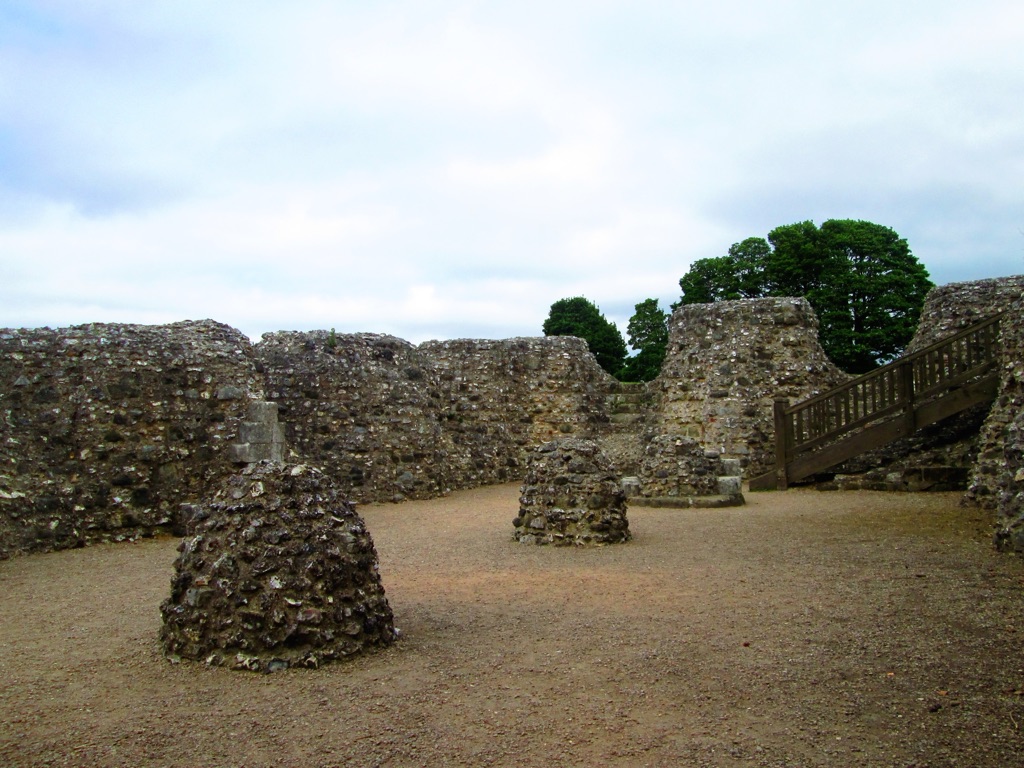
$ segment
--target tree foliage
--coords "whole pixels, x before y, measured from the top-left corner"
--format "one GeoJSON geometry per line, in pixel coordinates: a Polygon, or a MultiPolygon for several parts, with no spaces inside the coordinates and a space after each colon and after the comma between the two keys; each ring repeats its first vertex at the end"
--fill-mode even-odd
{"type": "Polygon", "coordinates": [[[546,336],[575,336],[585,340],[590,351],[604,370],[614,375],[620,371],[626,358],[626,345],[621,333],[613,323],[605,318],[596,305],[582,296],[557,300],[551,307],[548,318],[543,322],[543,331],[546,336]]]}
{"type": "Polygon", "coordinates": [[[667,313],[659,308],[658,299],[647,299],[635,305],[635,312],[628,323],[627,332],[630,347],[638,352],[628,359],[617,377],[624,381],[651,381],[659,374],[666,353],[668,338],[667,313]]]}
{"type": "Polygon", "coordinates": [[[826,353],[840,368],[852,373],[863,373],[898,356],[913,336],[926,293],[933,286],[927,272],[910,251],[906,241],[888,227],[859,220],[827,220],[819,227],[808,221],[777,227],[765,239],[749,238],[732,246],[726,256],[697,260],[680,280],[683,304],[769,296],[805,296],[819,317],[819,338],[826,353]]]}

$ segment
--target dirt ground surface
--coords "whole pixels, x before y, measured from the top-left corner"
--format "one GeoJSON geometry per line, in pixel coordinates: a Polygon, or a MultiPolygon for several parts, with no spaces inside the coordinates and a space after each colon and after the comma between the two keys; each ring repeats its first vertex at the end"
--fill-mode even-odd
{"type": "Polygon", "coordinates": [[[631,542],[598,549],[559,549],[518,544],[511,540],[519,487],[506,484],[430,501],[361,507],[380,554],[383,583],[404,638],[394,647],[316,670],[297,669],[266,675],[166,661],[158,647],[159,604],[168,594],[177,540],[161,539],[19,558],[0,563],[0,766],[19,766],[1024,766],[1024,562],[992,550],[988,515],[958,507],[959,495],[800,491],[749,495],[746,507],[716,510],[630,509],[631,542]]]}

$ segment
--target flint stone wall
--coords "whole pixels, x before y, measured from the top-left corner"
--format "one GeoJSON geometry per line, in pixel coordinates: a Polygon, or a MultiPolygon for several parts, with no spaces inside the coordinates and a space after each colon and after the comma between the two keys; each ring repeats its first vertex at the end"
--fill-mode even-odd
{"type": "Polygon", "coordinates": [[[966,327],[1003,311],[1008,312],[999,326],[1003,365],[999,395],[991,408],[974,417],[984,420],[972,450],[974,457],[970,465],[970,478],[964,502],[990,509],[997,507],[1002,489],[1007,482],[1007,430],[1013,423],[1023,401],[1018,370],[1024,351],[1021,323],[1024,318],[1020,302],[1024,287],[1024,275],[1003,278],[955,283],[933,289],[927,296],[917,334],[907,350],[914,351],[966,327]]]}
{"type": "Polygon", "coordinates": [[[969,326],[1010,308],[1024,294],[1024,275],[953,283],[933,288],[927,295],[915,335],[906,350],[908,354],[928,346],[969,326]]]}
{"type": "Polygon", "coordinates": [[[1008,310],[1001,325],[1001,336],[1004,354],[1000,393],[982,430],[981,447],[972,482],[966,500],[987,507],[996,507],[998,511],[995,544],[1001,549],[1024,553],[1024,298],[1019,297],[1008,310]]]}
{"type": "Polygon", "coordinates": [[[640,495],[647,497],[679,497],[716,495],[720,493],[719,478],[724,474],[721,459],[717,453],[707,451],[695,440],[679,435],[658,435],[648,442],[639,469],[640,495]]]}
{"type": "Polygon", "coordinates": [[[202,496],[215,480],[231,469],[226,448],[237,433],[249,398],[260,394],[262,381],[255,371],[249,340],[230,327],[208,320],[156,326],[92,324],[60,329],[0,330],[0,558],[15,552],[67,548],[97,540],[125,538],[172,525],[180,502],[202,496]]]}
{"type": "Polygon", "coordinates": [[[192,533],[180,543],[170,597],[160,606],[163,620],[160,636],[165,653],[172,659],[186,658],[239,669],[268,672],[293,666],[316,667],[325,662],[349,657],[368,648],[389,645],[395,638],[393,618],[378,571],[378,559],[370,534],[351,503],[344,500],[328,477],[312,467],[260,462],[223,482],[209,503],[200,505],[190,523],[192,533]]]}
{"type": "Polygon", "coordinates": [[[375,334],[338,335],[322,332],[265,334],[256,348],[269,399],[278,403],[288,445],[301,457],[328,470],[355,501],[370,501],[430,498],[453,490],[522,478],[526,452],[556,434],[592,435],[606,419],[602,405],[613,380],[598,366],[582,340],[568,337],[428,342],[417,347],[394,337],[375,334]]]}
{"type": "Polygon", "coordinates": [[[593,546],[627,541],[631,538],[626,513],[626,498],[614,468],[595,442],[576,438],[562,438],[541,445],[530,454],[526,475],[521,490],[519,514],[513,522],[515,539],[521,543],[562,546],[593,546]]]}
{"type": "Polygon", "coordinates": [[[280,421],[284,424],[287,444],[297,456],[328,471],[345,494],[357,501],[425,498],[445,493],[455,487],[449,459],[453,445],[442,429],[440,393],[434,385],[430,360],[410,343],[392,336],[368,333],[337,335],[325,331],[265,333],[255,352],[264,376],[267,399],[278,403],[280,421]]]}
{"type": "Polygon", "coordinates": [[[773,403],[776,397],[786,397],[792,404],[850,379],[828,360],[817,339],[818,321],[809,303],[803,298],[768,298],[680,306],[671,316],[668,352],[659,377],[655,381],[659,404],[657,433],[684,435],[697,441],[706,449],[718,452],[724,458],[739,459],[749,478],[775,467],[773,403]]]}
{"type": "Polygon", "coordinates": [[[97,539],[130,537],[163,528],[179,529],[192,506],[203,499],[211,483],[230,474],[241,463],[263,458],[303,460],[327,469],[349,499],[375,501],[433,497],[457,489],[522,478],[527,451],[555,435],[593,436],[606,424],[605,397],[615,382],[595,362],[581,339],[560,337],[479,341],[432,342],[416,347],[396,337],[376,334],[271,333],[254,346],[236,330],[209,320],[160,326],[92,325],[61,329],[0,330],[0,555],[77,546],[97,539]]]}

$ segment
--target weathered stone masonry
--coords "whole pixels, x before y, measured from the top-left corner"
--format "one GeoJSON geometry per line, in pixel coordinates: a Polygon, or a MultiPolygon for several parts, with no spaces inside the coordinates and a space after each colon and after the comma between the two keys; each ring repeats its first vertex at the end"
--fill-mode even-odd
{"type": "Polygon", "coordinates": [[[180,502],[203,496],[212,481],[230,469],[226,448],[235,435],[250,398],[261,394],[262,381],[255,370],[250,343],[236,329],[210,321],[154,326],[94,324],[62,329],[0,330],[0,558],[14,552],[77,546],[91,539],[126,536],[173,522],[180,502]]]}
{"type": "MultiPolygon", "coordinates": [[[[62,329],[0,330],[0,555],[81,545],[90,540],[131,537],[161,527],[177,527],[216,482],[259,453],[321,467],[344,496],[359,502],[436,496],[456,489],[522,478],[531,449],[556,437],[594,439],[622,474],[639,474],[649,447],[660,436],[695,439],[705,451],[744,465],[748,478],[774,463],[772,402],[780,394],[795,402],[846,379],[826,359],[816,339],[817,320],[805,300],[767,299],[681,307],[672,315],[668,357],[659,378],[632,394],[641,410],[624,422],[614,410],[621,388],[599,368],[582,340],[567,337],[429,342],[418,346],[380,334],[271,333],[254,345],[233,328],[208,320],[157,326],[95,324],[62,329]]],[[[1006,519],[1016,519],[1024,495],[1015,492],[1015,454],[1004,452],[1004,438],[1021,433],[1018,375],[1022,344],[1007,334],[1003,393],[987,424],[972,487],[973,497],[992,506],[1002,492],[1006,519]]],[[[1024,277],[937,288],[926,307],[921,333],[947,333],[1019,299],[1024,277]]],[[[1004,328],[1024,329],[1021,309],[1004,328]]]]}
{"type": "Polygon", "coordinates": [[[748,478],[769,470],[775,463],[773,408],[774,397],[784,397],[795,403],[849,379],[827,359],[817,339],[818,320],[806,299],[772,298],[680,306],[671,317],[668,353],[660,375],[653,384],[660,400],[657,432],[691,437],[725,458],[740,459],[748,478]]]}
{"type": "Polygon", "coordinates": [[[231,473],[256,450],[246,442],[268,431],[266,449],[321,466],[349,499],[368,501],[431,497],[456,489],[521,478],[527,451],[555,435],[594,436],[606,419],[602,406],[611,381],[576,338],[434,342],[417,347],[394,337],[373,334],[273,333],[254,346],[236,330],[209,320],[157,326],[87,325],[68,329],[0,330],[0,555],[77,546],[92,540],[132,537],[162,527],[180,527],[181,506],[201,502],[212,482],[231,473]],[[263,421],[275,405],[281,424],[263,421]]]}
{"type": "Polygon", "coordinates": [[[522,477],[525,453],[556,434],[590,437],[602,426],[604,397],[613,380],[597,365],[581,339],[561,337],[492,341],[464,340],[426,343],[417,347],[395,337],[372,334],[334,335],[322,332],[265,334],[255,351],[266,380],[267,398],[278,403],[288,443],[299,456],[325,469],[358,501],[428,498],[447,492],[522,477]]]}

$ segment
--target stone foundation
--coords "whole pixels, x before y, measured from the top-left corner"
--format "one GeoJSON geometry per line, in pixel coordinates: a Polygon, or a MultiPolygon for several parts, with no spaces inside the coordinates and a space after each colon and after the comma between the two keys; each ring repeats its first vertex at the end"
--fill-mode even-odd
{"type": "Polygon", "coordinates": [[[630,537],[626,512],[625,494],[611,464],[593,441],[568,438],[545,443],[531,453],[521,491],[519,515],[514,521],[514,537],[519,543],[590,546],[628,541],[630,537]]]}
{"type": "Polygon", "coordinates": [[[295,666],[315,667],[325,662],[349,657],[367,648],[388,645],[395,639],[392,614],[379,577],[377,555],[370,535],[351,504],[343,499],[326,476],[311,467],[262,462],[225,481],[210,503],[196,508],[190,534],[179,547],[170,597],[161,606],[163,621],[160,637],[165,653],[173,659],[187,658],[238,669],[270,671],[295,666]]]}
{"type": "MultiPolygon", "coordinates": [[[[639,482],[639,495],[645,497],[680,497],[721,495],[733,490],[732,485],[739,486],[738,480],[723,491],[723,480],[728,474],[718,453],[706,450],[695,440],[679,435],[659,435],[648,441],[637,477],[639,482]]],[[[735,459],[730,464],[739,464],[735,459]]]]}

